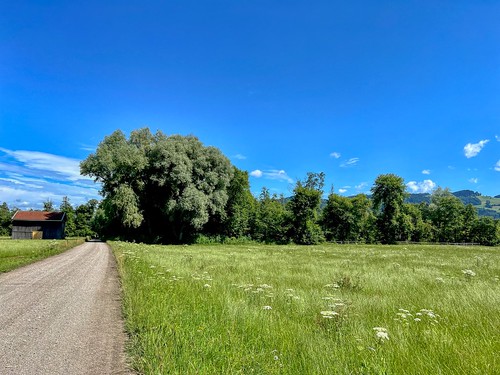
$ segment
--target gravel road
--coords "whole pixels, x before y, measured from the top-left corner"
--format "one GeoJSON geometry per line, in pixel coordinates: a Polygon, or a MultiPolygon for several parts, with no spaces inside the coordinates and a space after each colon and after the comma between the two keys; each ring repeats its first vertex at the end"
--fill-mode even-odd
{"type": "Polygon", "coordinates": [[[124,345],[125,339],[121,310],[119,284],[115,260],[109,247],[105,243],[88,242],[64,253],[16,270],[0,275],[0,374],[33,375],[54,374],[128,374],[125,363],[124,345]]]}

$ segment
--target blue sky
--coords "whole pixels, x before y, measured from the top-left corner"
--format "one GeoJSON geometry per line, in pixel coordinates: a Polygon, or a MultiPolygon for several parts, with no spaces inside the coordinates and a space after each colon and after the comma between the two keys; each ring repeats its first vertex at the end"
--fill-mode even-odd
{"type": "Polygon", "coordinates": [[[336,192],[346,195],[368,192],[378,174],[395,173],[404,178],[410,192],[428,192],[440,185],[455,190],[472,189],[491,196],[500,193],[500,2],[491,0],[375,1],[228,1],[44,1],[6,0],[0,8],[0,200],[19,207],[39,207],[44,200],[52,199],[57,205],[65,194],[76,205],[98,196],[99,187],[78,172],[78,162],[86,158],[104,137],[119,128],[126,133],[144,126],[170,134],[196,134],[204,144],[216,146],[239,168],[249,171],[252,191],[257,194],[264,185],[274,192],[290,195],[295,182],[309,171],[326,173],[326,191],[333,185],[336,192]]]}

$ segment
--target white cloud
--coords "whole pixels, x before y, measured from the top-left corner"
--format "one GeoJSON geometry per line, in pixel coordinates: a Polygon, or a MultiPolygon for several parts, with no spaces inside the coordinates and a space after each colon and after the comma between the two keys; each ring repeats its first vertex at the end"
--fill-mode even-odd
{"type": "Polygon", "coordinates": [[[470,178],[468,181],[472,183],[477,184],[479,181],[479,179],[477,178],[470,178]]]}
{"type": "Polygon", "coordinates": [[[432,180],[428,179],[421,182],[411,181],[406,184],[407,188],[413,193],[429,193],[433,191],[437,186],[432,180]]]}
{"type": "Polygon", "coordinates": [[[499,143],[500,141],[500,136],[496,135],[495,136],[496,139],[499,143]]]}
{"type": "Polygon", "coordinates": [[[347,189],[341,189],[343,188],[339,189],[339,193],[343,194],[343,193],[347,192],[347,189]]]}
{"type": "Polygon", "coordinates": [[[422,171],[422,174],[426,175],[430,175],[431,173],[432,172],[428,169],[426,169],[422,171]]]}
{"type": "Polygon", "coordinates": [[[258,169],[251,172],[250,171],[250,176],[252,176],[258,178],[262,177],[273,180],[285,181],[289,183],[293,183],[295,181],[291,178],[290,178],[284,170],[270,170],[262,171],[258,169]]]}
{"type": "Polygon", "coordinates": [[[343,163],[339,166],[343,168],[355,166],[359,161],[360,159],[356,157],[355,158],[351,158],[343,162],[343,163]]]}
{"type": "Polygon", "coordinates": [[[358,190],[362,190],[368,185],[367,182],[363,182],[359,184],[354,187],[358,190]]]}
{"type": "Polygon", "coordinates": [[[0,150],[13,158],[18,162],[19,162],[25,167],[29,169],[47,172],[57,174],[58,176],[70,181],[75,181],[88,178],[80,175],[80,161],[75,159],[65,157],[36,151],[28,151],[22,150],[16,151],[0,148],[0,150]]]}
{"type": "Polygon", "coordinates": [[[239,160],[243,160],[247,159],[247,157],[241,154],[236,154],[234,157],[234,158],[239,160]]]}
{"type": "Polygon", "coordinates": [[[497,171],[500,172],[500,159],[496,164],[494,168],[496,172],[497,171]]]}
{"type": "Polygon", "coordinates": [[[90,199],[99,199],[99,184],[95,184],[92,180],[79,174],[79,160],[41,152],[29,151],[12,151],[0,147],[0,202],[6,201],[10,207],[41,208],[43,201],[51,199],[57,207],[64,196],[68,196],[73,205],[83,204],[90,199]]]}
{"type": "Polygon", "coordinates": [[[251,172],[250,171],[250,176],[252,176],[258,178],[262,177],[263,173],[262,171],[257,169],[258,170],[255,170],[251,172]]]}
{"type": "Polygon", "coordinates": [[[85,144],[81,143],[83,144],[80,144],[80,149],[85,151],[94,152],[96,151],[96,147],[94,146],[89,145],[85,144]]]}
{"type": "Polygon", "coordinates": [[[464,153],[466,157],[467,158],[471,158],[476,156],[489,141],[490,140],[482,140],[477,143],[473,144],[469,143],[464,146],[464,153]]]}
{"type": "Polygon", "coordinates": [[[272,170],[264,172],[264,177],[268,178],[268,179],[285,181],[289,183],[293,183],[295,181],[291,178],[290,178],[284,170],[272,170]]]}
{"type": "Polygon", "coordinates": [[[337,159],[339,159],[341,156],[342,155],[338,152],[332,152],[330,155],[330,157],[337,159]]]}

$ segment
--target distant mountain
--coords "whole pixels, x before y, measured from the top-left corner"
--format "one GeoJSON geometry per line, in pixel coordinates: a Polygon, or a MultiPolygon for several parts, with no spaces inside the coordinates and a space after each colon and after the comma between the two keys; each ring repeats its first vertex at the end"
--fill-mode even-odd
{"type": "MultiPolygon", "coordinates": [[[[500,219],[500,195],[493,197],[480,195],[481,193],[470,190],[462,190],[451,193],[464,203],[464,205],[471,204],[476,208],[479,216],[488,216],[496,219],[500,219]]],[[[410,194],[406,200],[407,203],[419,204],[420,203],[431,203],[431,194],[427,193],[419,193],[417,194],[410,194]]],[[[326,198],[321,200],[321,208],[325,207],[327,202],[326,198]]],[[[284,199],[286,203],[292,198],[288,197],[284,199]]],[[[370,200],[372,195],[367,195],[370,200]]],[[[353,198],[354,196],[349,197],[353,198]]]]}
{"type": "MultiPolygon", "coordinates": [[[[470,190],[462,190],[451,193],[461,200],[465,205],[472,204],[476,209],[479,216],[489,216],[500,220],[500,194],[494,197],[484,196],[481,193],[470,190]]],[[[426,203],[430,203],[431,199],[431,194],[426,193],[422,194],[410,194],[406,201],[410,203],[418,204],[423,202],[426,203]]]]}

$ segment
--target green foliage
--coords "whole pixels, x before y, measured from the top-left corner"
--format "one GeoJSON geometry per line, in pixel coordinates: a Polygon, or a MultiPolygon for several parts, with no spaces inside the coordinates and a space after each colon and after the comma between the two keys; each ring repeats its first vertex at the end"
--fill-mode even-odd
{"type": "Polygon", "coordinates": [[[352,199],[332,193],[329,196],[325,207],[322,212],[321,224],[324,230],[326,239],[329,241],[352,241],[357,240],[354,225],[355,227],[355,219],[353,213],[353,204],[352,199]]]}
{"type": "Polygon", "coordinates": [[[494,248],[447,246],[316,245],[311,247],[244,244],[236,246],[162,246],[112,242],[122,280],[125,323],[129,339],[128,349],[132,367],[140,374],[437,374],[453,373],[456,368],[463,374],[492,374],[498,372],[498,339],[500,292],[500,253],[494,248]]]}
{"type": "Polygon", "coordinates": [[[253,222],[253,236],[256,240],[267,243],[271,243],[284,244],[290,242],[289,236],[290,218],[290,214],[286,209],[283,197],[279,198],[275,195],[271,196],[269,192],[266,188],[263,188],[259,198],[253,222]]]}
{"type": "Polygon", "coordinates": [[[221,226],[218,232],[230,237],[242,237],[249,236],[251,232],[251,223],[257,204],[256,200],[250,191],[250,186],[247,171],[243,171],[233,166],[234,171],[233,176],[227,190],[228,198],[225,210],[225,218],[221,222],[221,226]]]}
{"type": "Polygon", "coordinates": [[[463,203],[456,197],[449,192],[449,190],[438,189],[433,193],[432,202],[430,206],[430,216],[436,232],[436,240],[439,242],[459,242],[462,238],[462,231],[464,219],[463,215],[464,211],[463,203]]]}
{"type": "Polygon", "coordinates": [[[306,180],[302,182],[298,181],[294,190],[294,194],[289,202],[289,208],[292,214],[292,219],[291,236],[294,242],[298,244],[303,244],[307,245],[320,243],[324,241],[324,235],[321,228],[318,223],[318,216],[323,191],[322,191],[325,176],[323,172],[319,173],[313,173],[309,172],[306,180]]]}
{"type": "Polygon", "coordinates": [[[11,235],[12,227],[12,223],[11,219],[15,212],[9,209],[7,203],[3,202],[3,203],[0,207],[0,236],[9,236],[11,235]]]}
{"type": "Polygon", "coordinates": [[[387,244],[394,243],[401,238],[402,234],[409,229],[401,226],[406,222],[409,222],[402,217],[402,208],[406,193],[406,187],[402,178],[393,174],[386,174],[378,176],[371,190],[372,191],[373,207],[378,213],[377,224],[381,242],[387,244]]]}
{"type": "Polygon", "coordinates": [[[208,223],[210,218],[226,219],[225,207],[228,200],[228,190],[234,171],[228,159],[216,148],[203,146],[195,136],[167,136],[160,132],[152,135],[148,129],[141,129],[131,133],[128,141],[122,131],[116,131],[101,142],[95,154],[91,154],[81,165],[82,174],[90,176],[102,183],[104,196],[103,209],[100,213],[99,220],[107,220],[105,227],[109,234],[132,238],[168,242],[183,242],[195,236],[208,223]]]}
{"type": "MultiPolygon", "coordinates": [[[[318,244],[325,240],[391,244],[401,241],[471,242],[475,239],[484,244],[495,244],[500,240],[496,229],[497,222],[483,221],[479,222],[472,206],[464,207],[461,201],[447,191],[438,189],[429,200],[424,198],[419,205],[405,203],[406,187],[402,178],[393,174],[378,175],[372,188],[372,200],[363,194],[350,198],[330,194],[322,211],[321,206],[325,175],[321,173],[308,173],[305,180],[297,182],[292,197],[287,199],[271,196],[265,187],[257,201],[251,194],[247,171],[236,169],[218,149],[204,146],[193,136],[167,136],[161,132],[153,134],[147,128],[133,131],[128,139],[121,131],[116,131],[101,142],[97,150],[81,163],[81,172],[102,183],[103,200],[99,206],[79,213],[67,208],[68,223],[67,232],[89,235],[94,231],[105,237],[117,238],[156,243],[187,243],[201,239],[249,238],[266,243],[318,244]],[[80,231],[70,223],[78,218],[79,222],[80,231]],[[83,226],[82,219],[92,222],[90,226],[83,226]],[[486,229],[486,234],[479,235],[479,227],[486,229]]],[[[483,198],[476,193],[466,191],[457,193],[464,197],[483,198]]]]}
{"type": "Polygon", "coordinates": [[[473,225],[471,229],[471,237],[473,241],[484,245],[493,246],[500,244],[500,222],[493,219],[489,217],[480,217],[474,221],[473,225]]]}
{"type": "Polygon", "coordinates": [[[62,201],[59,210],[65,213],[65,228],[64,233],[65,237],[71,237],[76,235],[75,211],[70,202],[69,197],[65,196],[62,201]]]}
{"type": "Polygon", "coordinates": [[[54,207],[53,202],[51,199],[47,199],[49,200],[43,202],[43,211],[45,211],[49,212],[54,211],[54,207]]]}

